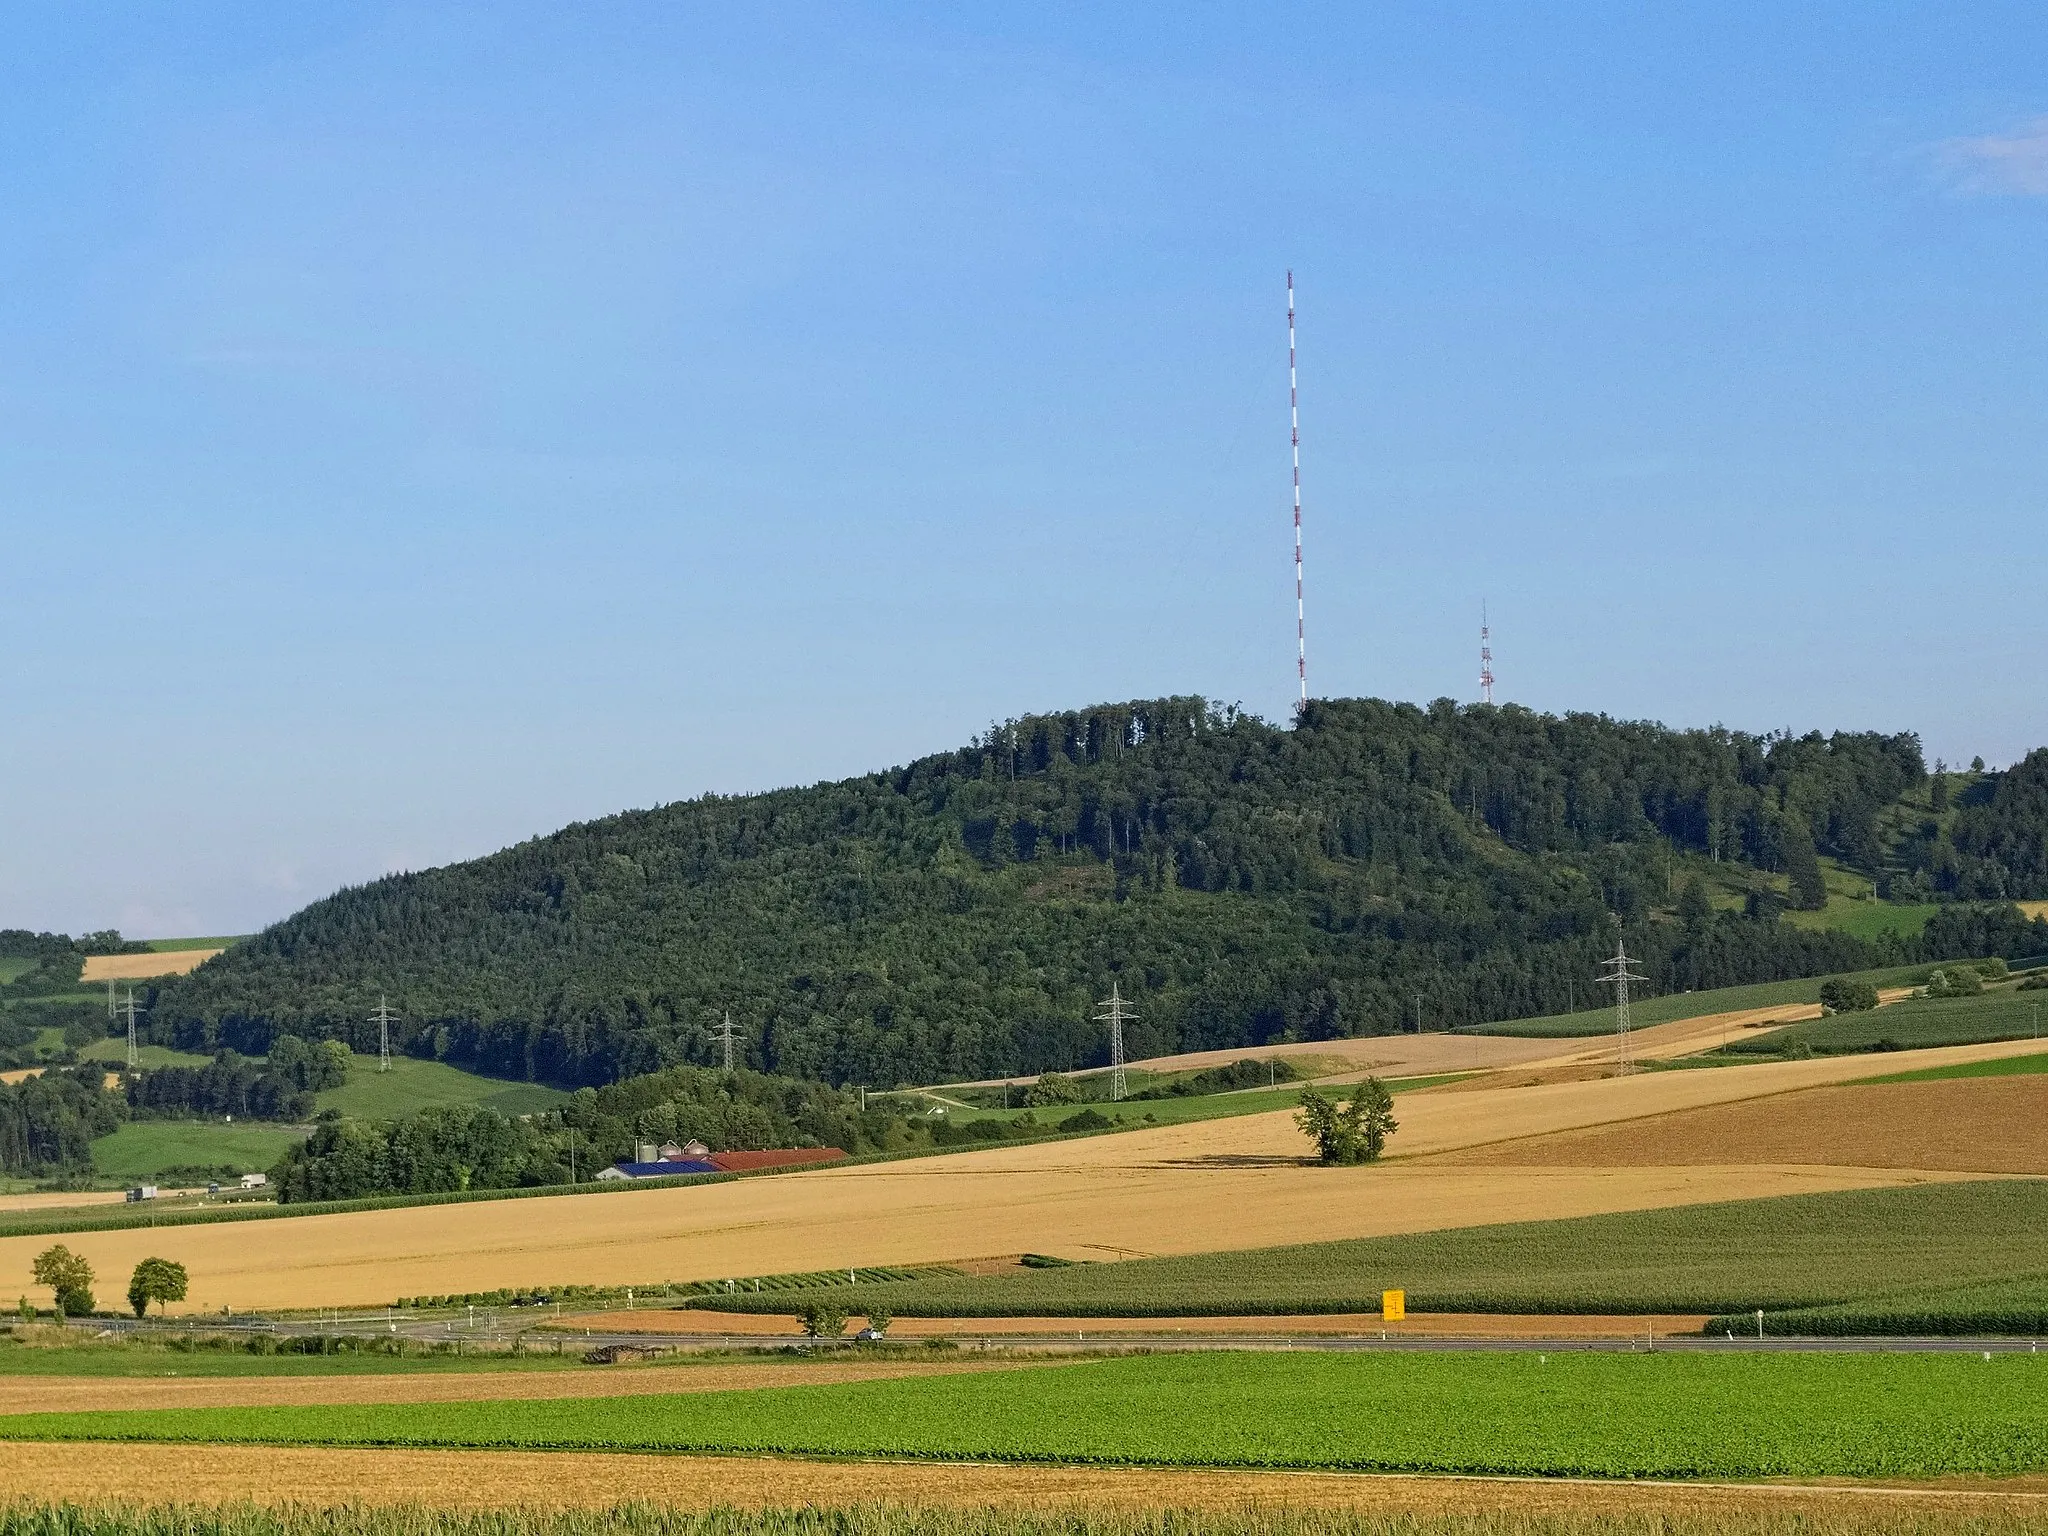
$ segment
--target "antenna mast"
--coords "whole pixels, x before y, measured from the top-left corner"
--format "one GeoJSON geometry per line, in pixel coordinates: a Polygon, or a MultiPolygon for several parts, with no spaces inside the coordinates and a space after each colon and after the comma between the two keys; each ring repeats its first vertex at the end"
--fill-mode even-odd
{"type": "Polygon", "coordinates": [[[1643,982],[1649,979],[1631,970],[1632,958],[1627,956],[1617,918],[1617,954],[1603,964],[1602,973],[1597,979],[1600,983],[1614,985],[1616,990],[1617,1028],[1621,1071],[1624,1075],[1633,1072],[1630,1038],[1629,983],[1643,982]]]}
{"type": "Polygon", "coordinates": [[[1294,562],[1297,596],[1297,658],[1300,707],[1305,708],[1307,701],[1305,654],[1305,611],[1303,597],[1301,492],[1299,466],[1298,398],[1296,364],[1294,288],[1291,269],[1287,273],[1288,354],[1293,491],[1294,562]]]}
{"type": "Polygon", "coordinates": [[[1480,679],[1482,702],[1489,705],[1493,703],[1493,689],[1494,677],[1491,664],[1490,635],[1486,606],[1483,599],[1480,657],[1481,661],[1480,679]]]}
{"type": "Polygon", "coordinates": [[[1100,1010],[1095,1016],[1097,1022],[1106,1022],[1110,1025],[1111,1091],[1113,1101],[1121,1101],[1126,1093],[1124,1023],[1135,1021],[1138,1017],[1121,998],[1119,983],[1113,980],[1112,997],[1098,1005],[1100,1010]]]}
{"type": "Polygon", "coordinates": [[[401,1016],[390,1009],[385,995],[381,993],[378,1009],[370,1017],[370,1022],[377,1023],[379,1030],[379,1072],[388,1072],[391,1068],[389,1041],[389,1025],[401,1016]]]}

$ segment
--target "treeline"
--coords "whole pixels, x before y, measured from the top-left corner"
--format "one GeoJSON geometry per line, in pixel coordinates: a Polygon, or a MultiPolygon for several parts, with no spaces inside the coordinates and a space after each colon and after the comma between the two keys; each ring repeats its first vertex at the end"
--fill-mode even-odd
{"type": "MultiPolygon", "coordinates": [[[[1141,1013],[1127,1040],[1134,1055],[1385,1032],[1415,1024],[1439,1027],[1563,1011],[1613,945],[1616,916],[1659,990],[1727,985],[1940,957],[1948,942],[1989,942],[1993,918],[1932,927],[1924,944],[1809,932],[1775,920],[1775,895],[1749,915],[1677,914],[1672,860],[1686,854],[1819,904],[1819,854],[1875,871],[1890,854],[1897,803],[1927,780],[1911,734],[1757,735],[1482,706],[1318,700],[1285,730],[1199,699],[1169,698],[1008,722],[958,750],[845,782],[661,807],[570,827],[486,858],[337,892],[156,994],[151,1037],[188,1049],[261,1052],[280,1031],[374,1046],[369,1010],[382,992],[402,1011],[402,1048],[508,1077],[591,1085],[719,1057],[713,1029],[728,1009],[746,1030],[747,1063],[786,1076],[880,1085],[1099,1065],[1105,1050],[1092,1008],[1116,980],[1141,1013]]],[[[2007,925],[1995,942],[2048,952],[2048,925],[2016,936],[2007,925]]],[[[2010,843],[1986,843],[1982,859],[2008,859],[2010,843]]]]}
{"type": "Polygon", "coordinates": [[[1926,860],[1936,891],[1974,899],[2048,899],[2048,748],[2034,751],[2013,768],[1995,777],[1989,793],[1959,808],[1950,840],[1954,857],[1947,857],[1938,842],[1929,845],[1926,860]]]}
{"type": "Polygon", "coordinates": [[[370,1195],[544,1186],[589,1179],[611,1162],[630,1160],[637,1142],[702,1142],[713,1151],[832,1145],[848,1152],[902,1149],[929,1137],[898,1111],[878,1106],[863,1111],[856,1096],[821,1084],[752,1073],[679,1068],[576,1094],[560,1110],[512,1119],[477,1105],[441,1106],[383,1124],[334,1116],[323,1118],[307,1141],[292,1148],[271,1174],[281,1202],[362,1198],[370,1195]]]}
{"type": "Polygon", "coordinates": [[[122,1097],[103,1088],[104,1069],[94,1064],[74,1069],[52,1069],[13,1084],[0,1084],[0,1174],[16,1177],[45,1178],[83,1173],[91,1166],[91,1140],[115,1130],[124,1117],[122,1097]]]}
{"type": "Polygon", "coordinates": [[[67,935],[18,929],[0,929],[0,959],[30,959],[36,963],[0,986],[0,996],[36,996],[76,989],[85,959],[91,956],[150,952],[148,943],[126,940],[115,929],[88,933],[75,939],[67,935]]]}
{"type": "Polygon", "coordinates": [[[296,1122],[311,1118],[316,1093],[346,1084],[351,1052],[345,1043],[333,1040],[309,1042],[287,1034],[273,1039],[268,1059],[250,1058],[223,1050],[204,1066],[165,1066],[129,1074],[125,1087],[127,1103],[134,1118],[171,1118],[225,1116],[296,1122]]]}

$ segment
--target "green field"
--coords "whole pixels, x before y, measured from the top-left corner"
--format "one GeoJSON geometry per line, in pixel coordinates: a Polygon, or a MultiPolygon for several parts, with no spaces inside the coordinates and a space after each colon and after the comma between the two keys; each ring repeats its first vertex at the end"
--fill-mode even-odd
{"type": "Polygon", "coordinates": [[[1892,1083],[2040,1074],[2048,1072],[2048,1049],[2040,1053],[1883,1075],[1878,1077],[1858,1080],[1863,1083],[1892,1083]]]}
{"type": "MultiPolygon", "coordinates": [[[[121,1343],[68,1343],[54,1347],[38,1342],[21,1344],[0,1330],[0,1376],[67,1377],[301,1377],[491,1371],[551,1371],[581,1366],[580,1349],[570,1354],[456,1351],[449,1345],[434,1351],[406,1340],[407,1353],[258,1354],[243,1347],[172,1347],[166,1342],[140,1339],[121,1343]]],[[[38,1333],[55,1332],[45,1324],[38,1333]]]]}
{"type": "MultiPolygon", "coordinates": [[[[1309,1245],[835,1288],[832,1301],[856,1315],[877,1304],[900,1316],[1174,1316],[1378,1312],[1382,1289],[1406,1289],[1410,1311],[1541,1313],[1714,1313],[1830,1306],[1912,1288],[2048,1275],[2048,1180],[2003,1180],[1772,1198],[1555,1221],[1506,1224],[1309,1245]]],[[[736,1295],[692,1302],[712,1310],[787,1312],[790,1300],[736,1295]]]]}
{"type": "MultiPolygon", "coordinates": [[[[1920,1287],[1826,1307],[1766,1311],[1761,1330],[1771,1335],[1840,1337],[1887,1335],[1896,1337],[1995,1336],[2036,1338],[2048,1332],[2048,1274],[2037,1274],[1957,1286],[1920,1287]]],[[[1711,1320],[1705,1331],[1749,1334],[1759,1326],[1753,1312],[1711,1320]]]]}
{"type": "MultiPolygon", "coordinates": [[[[1798,1004],[1817,1004],[1823,976],[1631,1000],[1631,1026],[1638,1028],[1719,1013],[1798,1004]]],[[[1534,1038],[1558,1038],[1611,1033],[1617,1025],[1613,1008],[1588,1008],[1571,1014],[1505,1021],[1477,1026],[1467,1032],[1534,1038]]],[[[1922,964],[1855,973],[1853,978],[1883,988],[1920,984],[1932,967],[1922,964]]]]}
{"type": "Polygon", "coordinates": [[[458,1103],[483,1105],[509,1116],[545,1110],[559,1103],[567,1096],[559,1090],[475,1075],[444,1063],[393,1055],[389,1072],[380,1072],[375,1056],[358,1054],[351,1059],[347,1084],[316,1095],[316,1110],[333,1110],[361,1119],[391,1119],[441,1105],[458,1103]]]}
{"type": "Polygon", "coordinates": [[[670,1397],[44,1414],[0,1417],[0,1438],[804,1454],[969,1460],[1655,1478],[2000,1475],[2048,1469],[2048,1365],[2031,1356],[1704,1355],[1474,1354],[1352,1356],[1219,1353],[1138,1357],[986,1373],[670,1397]]]}
{"type": "Polygon", "coordinates": [[[173,1169],[217,1170],[220,1174],[267,1171],[302,1134],[291,1129],[264,1123],[232,1124],[198,1121],[160,1120],[130,1122],[91,1143],[95,1170],[106,1177],[132,1180],[161,1178],[173,1169]]]}
{"type": "Polygon", "coordinates": [[[1841,1014],[1797,1024],[1755,1038],[1736,1041],[1725,1048],[1728,1054],[1743,1056],[1834,1055],[1967,1044],[2029,1037],[2048,1027],[2048,993],[1999,990],[1965,998],[1909,998],[1876,1010],[1841,1014]]]}
{"type": "Polygon", "coordinates": [[[150,951],[160,953],[169,953],[196,950],[222,949],[240,941],[248,935],[156,939],[145,941],[150,951]]]}

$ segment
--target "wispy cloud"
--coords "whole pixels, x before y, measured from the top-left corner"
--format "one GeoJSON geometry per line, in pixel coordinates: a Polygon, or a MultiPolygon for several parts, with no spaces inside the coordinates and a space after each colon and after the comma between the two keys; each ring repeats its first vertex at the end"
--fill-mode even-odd
{"type": "Polygon", "coordinates": [[[1949,140],[1940,146],[1940,158],[1958,191],[1980,195],[2048,196],[2048,116],[2042,116],[2009,132],[1949,140]]]}

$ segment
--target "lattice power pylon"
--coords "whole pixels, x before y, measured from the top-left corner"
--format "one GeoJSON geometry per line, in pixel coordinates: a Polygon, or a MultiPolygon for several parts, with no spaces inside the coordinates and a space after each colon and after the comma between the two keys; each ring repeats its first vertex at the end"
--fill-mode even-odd
{"type": "Polygon", "coordinates": [[[389,1031],[390,1025],[402,1016],[389,1007],[386,997],[380,993],[380,1001],[377,1009],[370,1017],[369,1021],[375,1023],[379,1030],[379,1072],[391,1071],[389,1031]]]}
{"type": "Polygon", "coordinates": [[[1617,954],[1604,963],[1597,979],[1601,984],[1612,984],[1616,989],[1617,1031],[1621,1072],[1625,1074],[1633,1072],[1630,1035],[1629,985],[1633,982],[1646,982],[1648,978],[1632,971],[1632,958],[1627,956],[1623,939],[1617,932],[1617,954]]]}
{"type": "Polygon", "coordinates": [[[126,1019],[126,1067],[131,1073],[139,1067],[139,1053],[136,1020],[137,1009],[132,986],[126,990],[126,997],[119,1011],[126,1019]]]}
{"type": "Polygon", "coordinates": [[[1111,1093],[1112,1101],[1121,1101],[1126,1094],[1124,1023],[1134,1021],[1139,1017],[1121,997],[1119,984],[1113,980],[1111,999],[1101,1002],[1095,1021],[1107,1023],[1110,1027],[1111,1093]]]}
{"type": "Polygon", "coordinates": [[[728,1010],[724,1015],[722,1024],[714,1036],[722,1045],[723,1057],[723,1071],[732,1072],[735,1068],[735,1047],[743,1038],[743,1032],[736,1030],[728,1010]]]}

